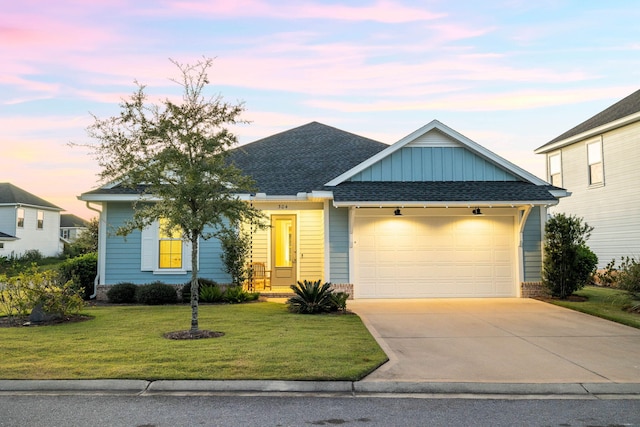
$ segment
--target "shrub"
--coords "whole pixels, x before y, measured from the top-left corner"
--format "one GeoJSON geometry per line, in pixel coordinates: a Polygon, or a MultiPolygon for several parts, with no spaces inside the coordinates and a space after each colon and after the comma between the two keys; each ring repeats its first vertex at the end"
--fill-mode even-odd
{"type": "Polygon", "coordinates": [[[173,286],[160,282],[154,282],[149,284],[136,286],[136,301],[141,304],[150,305],[172,304],[177,302],[177,294],[175,289],[173,286]]]}
{"type": "Polygon", "coordinates": [[[545,236],[543,274],[543,282],[554,296],[564,299],[585,285],[595,269],[597,262],[597,258],[585,244],[593,228],[582,222],[582,219],[574,216],[566,216],[561,213],[551,217],[545,226],[545,236]]]}
{"type": "Polygon", "coordinates": [[[28,250],[23,253],[19,258],[20,262],[29,264],[35,262],[37,262],[43,259],[43,256],[40,251],[36,249],[31,249],[33,250],[28,250]]]}
{"type": "MultiPolygon", "coordinates": [[[[181,293],[182,302],[189,303],[191,299],[191,280],[182,286],[181,293]]],[[[203,278],[198,278],[199,288],[199,295],[201,296],[203,286],[217,286],[218,284],[214,280],[203,278]]]]}
{"type": "Polygon", "coordinates": [[[33,265],[13,278],[4,278],[0,296],[1,309],[10,317],[16,315],[25,316],[39,304],[45,313],[56,314],[63,316],[72,313],[77,313],[83,308],[84,303],[73,282],[60,280],[60,276],[54,271],[39,272],[36,265],[33,265]]]}
{"type": "Polygon", "coordinates": [[[346,311],[346,306],[349,295],[350,294],[343,292],[331,293],[331,294],[331,300],[333,307],[332,311],[346,311]]]}
{"type": "Polygon", "coordinates": [[[94,281],[97,274],[97,253],[90,253],[66,260],[60,265],[59,272],[63,281],[73,280],[78,288],[82,292],[84,300],[88,300],[93,291],[94,281]]]}
{"type": "Polygon", "coordinates": [[[615,267],[615,259],[612,259],[605,267],[603,270],[596,272],[595,276],[598,285],[605,287],[617,287],[617,271],[615,267]]]}
{"type": "Polygon", "coordinates": [[[627,257],[622,259],[618,272],[617,279],[619,288],[627,291],[636,297],[640,296],[640,260],[631,257],[627,257]]]}
{"type": "Polygon", "coordinates": [[[322,284],[320,279],[314,282],[305,280],[302,282],[298,281],[296,285],[291,285],[291,289],[294,291],[295,295],[288,299],[287,303],[289,311],[296,313],[308,314],[323,313],[337,310],[337,305],[334,304],[332,296],[331,284],[329,282],[322,284]]]}
{"type": "Polygon", "coordinates": [[[199,294],[199,301],[206,303],[212,303],[219,302],[223,301],[223,296],[224,292],[218,286],[214,285],[205,285],[200,287],[199,294]]]}
{"type": "Polygon", "coordinates": [[[121,303],[132,303],[136,302],[136,292],[137,286],[132,283],[118,283],[118,284],[111,286],[107,293],[107,297],[110,303],[118,304],[121,303]]]}
{"type": "Polygon", "coordinates": [[[247,278],[247,270],[245,262],[250,251],[251,243],[250,235],[243,232],[239,223],[236,227],[226,228],[219,232],[217,236],[221,243],[222,252],[220,256],[223,263],[225,272],[231,276],[233,286],[241,286],[247,278]]]}
{"type": "Polygon", "coordinates": [[[251,294],[247,292],[240,286],[228,286],[225,292],[223,297],[223,301],[231,304],[242,303],[248,301],[253,300],[257,298],[258,294],[251,294]]]}

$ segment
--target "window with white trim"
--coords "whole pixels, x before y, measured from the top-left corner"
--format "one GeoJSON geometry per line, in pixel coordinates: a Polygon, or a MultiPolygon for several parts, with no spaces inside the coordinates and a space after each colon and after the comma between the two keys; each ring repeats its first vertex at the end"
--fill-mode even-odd
{"type": "Polygon", "coordinates": [[[562,175],[561,158],[561,154],[557,153],[549,156],[549,182],[553,185],[557,187],[562,187],[562,175]]]}
{"type": "Polygon", "coordinates": [[[588,170],[589,185],[602,184],[604,183],[603,167],[602,156],[602,146],[601,141],[591,143],[587,144],[588,170]]]}
{"type": "Polygon", "coordinates": [[[25,210],[22,208],[18,208],[17,211],[17,227],[19,228],[23,228],[24,226],[25,214],[25,210]]]}
{"type": "Polygon", "coordinates": [[[170,229],[168,227],[168,220],[162,218],[159,222],[159,260],[158,267],[161,269],[178,269],[182,268],[183,243],[181,230],[177,227],[170,229]]]}
{"type": "Polygon", "coordinates": [[[168,230],[166,227],[166,220],[160,219],[142,230],[141,235],[141,271],[151,271],[155,274],[179,274],[191,270],[191,245],[189,241],[185,241],[179,229],[168,230]]]}
{"type": "Polygon", "coordinates": [[[37,229],[42,230],[44,226],[44,212],[42,211],[37,211],[37,229]]]}

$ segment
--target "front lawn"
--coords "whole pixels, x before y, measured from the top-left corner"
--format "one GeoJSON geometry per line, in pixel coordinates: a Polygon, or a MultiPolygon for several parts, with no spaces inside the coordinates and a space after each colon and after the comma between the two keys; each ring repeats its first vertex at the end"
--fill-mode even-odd
{"type": "Polygon", "coordinates": [[[199,328],[224,332],[224,337],[194,340],[170,340],[163,337],[166,332],[189,329],[191,309],[186,305],[164,306],[100,306],[87,308],[82,312],[95,318],[87,321],[50,326],[0,328],[0,379],[196,379],[213,380],[246,379],[309,380],[358,380],[386,361],[387,357],[356,315],[302,315],[289,313],[284,304],[266,302],[235,305],[200,305],[199,328]]]}
{"type": "Polygon", "coordinates": [[[640,328],[640,313],[625,310],[632,305],[640,303],[640,301],[633,301],[627,292],[616,289],[602,287],[588,286],[574,293],[574,295],[585,297],[587,301],[550,300],[554,304],[592,315],[637,328],[640,328]]]}

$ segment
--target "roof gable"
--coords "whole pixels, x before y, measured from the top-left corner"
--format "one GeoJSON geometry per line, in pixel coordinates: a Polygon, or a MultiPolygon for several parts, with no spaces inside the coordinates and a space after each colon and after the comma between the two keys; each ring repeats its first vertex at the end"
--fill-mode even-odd
{"type": "Polygon", "coordinates": [[[10,183],[0,183],[0,204],[17,205],[27,205],[57,210],[62,210],[61,208],[10,183]]]}
{"type": "MultiPolygon", "coordinates": [[[[381,168],[381,174],[379,178],[371,176],[371,180],[388,181],[418,181],[422,180],[443,181],[507,181],[520,180],[540,185],[548,185],[545,181],[526,171],[462,135],[438,121],[433,121],[403,138],[394,144],[337,177],[326,183],[327,186],[334,186],[347,181],[360,181],[376,168],[381,168]],[[460,158],[460,167],[472,167],[481,163],[485,176],[478,180],[478,174],[469,175],[466,179],[464,171],[457,174],[445,174],[439,175],[437,171],[427,171],[423,168],[428,175],[422,174],[421,180],[412,174],[406,175],[399,174],[393,171],[382,171],[382,169],[392,167],[395,158],[402,157],[411,148],[426,148],[447,150],[452,153],[452,158],[456,156],[460,158]]],[[[431,163],[435,168],[441,166],[442,159],[436,159],[435,163],[431,163]]],[[[413,158],[407,161],[413,162],[413,158]]]]}
{"type": "Polygon", "coordinates": [[[617,127],[622,126],[631,122],[640,120],[640,89],[597,114],[567,131],[535,150],[536,153],[543,153],[587,137],[591,135],[590,131],[602,131],[617,127]]]}
{"type": "Polygon", "coordinates": [[[347,132],[316,122],[307,124],[254,142],[237,148],[230,152],[230,160],[246,174],[250,176],[256,181],[258,192],[274,195],[295,195],[301,192],[309,192],[322,189],[324,183],[353,167],[386,148],[389,145],[347,132]]]}

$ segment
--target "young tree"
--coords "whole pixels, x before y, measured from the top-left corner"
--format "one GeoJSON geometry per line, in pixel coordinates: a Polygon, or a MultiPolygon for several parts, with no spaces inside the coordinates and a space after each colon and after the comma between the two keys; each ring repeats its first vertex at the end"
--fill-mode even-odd
{"type": "Polygon", "coordinates": [[[543,282],[550,290],[552,295],[564,299],[584,286],[595,269],[598,261],[597,256],[585,245],[593,228],[574,215],[569,216],[559,213],[550,218],[545,226],[545,236],[543,274],[543,282]]]}
{"type": "Polygon", "coordinates": [[[205,97],[204,91],[209,82],[207,72],[213,60],[205,58],[192,65],[184,65],[172,60],[181,73],[180,78],[173,81],[183,88],[182,103],[166,99],[158,104],[148,103],[145,87],[136,82],[138,88],[130,98],[122,101],[120,115],[101,120],[94,115],[94,123],[87,129],[89,136],[98,141],[91,145],[92,152],[102,169],[100,175],[103,181],[118,181],[124,186],[138,191],[141,197],[134,205],[134,217],[115,232],[119,235],[127,235],[135,229],[141,229],[162,218],[162,231],[170,235],[178,233],[191,244],[192,273],[191,278],[191,336],[198,334],[198,240],[215,237],[217,231],[224,230],[227,225],[248,222],[259,223],[262,217],[261,212],[238,198],[235,194],[252,192],[254,182],[226,160],[227,150],[238,142],[236,136],[227,129],[229,125],[245,122],[239,118],[245,107],[241,104],[226,103],[221,96],[205,97]]]}

